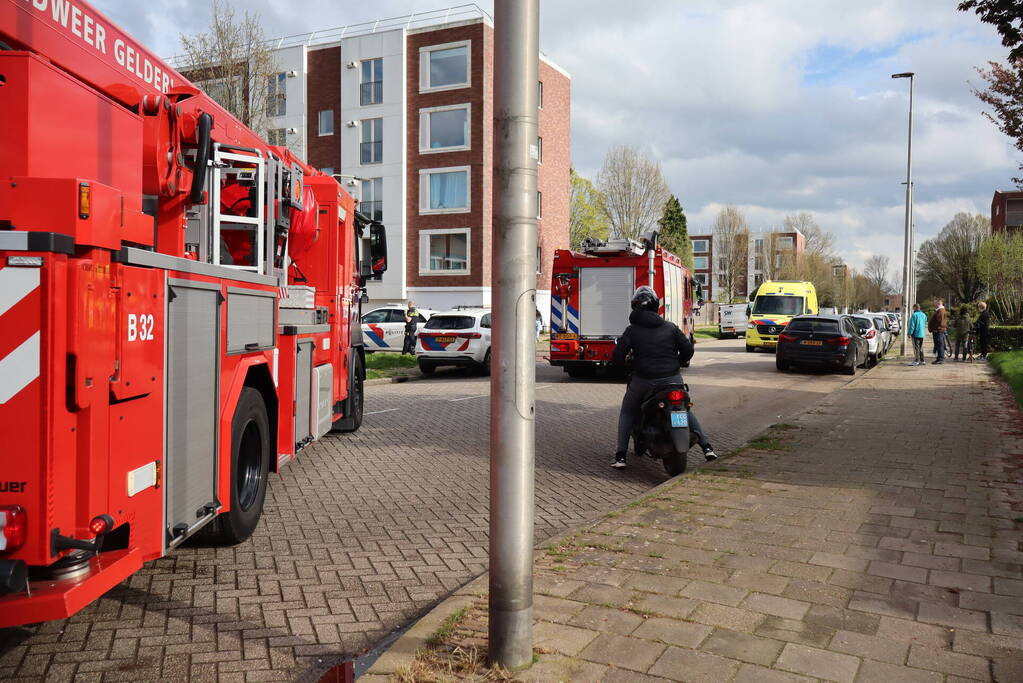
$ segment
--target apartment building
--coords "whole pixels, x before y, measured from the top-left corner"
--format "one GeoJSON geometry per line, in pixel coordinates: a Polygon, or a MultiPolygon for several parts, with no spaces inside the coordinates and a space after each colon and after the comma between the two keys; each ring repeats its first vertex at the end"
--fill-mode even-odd
{"type": "Polygon", "coordinates": [[[991,228],[993,233],[1009,231],[1017,231],[1023,229],[1023,192],[1015,191],[995,191],[992,199],[991,212],[991,228]]]}
{"type": "MultiPolygon", "coordinates": [[[[493,218],[494,104],[494,34],[492,18],[473,4],[279,39],[274,46],[279,74],[271,80],[270,142],[287,145],[310,164],[337,176],[360,202],[360,210],[385,224],[390,257],[387,273],[367,286],[372,304],[412,299],[423,308],[445,309],[458,305],[491,305],[491,241],[493,218]]],[[[566,72],[541,54],[537,87],[541,105],[537,140],[539,244],[537,255],[537,305],[546,320],[549,313],[551,267],[554,251],[568,245],[571,79],[566,72]]]]}
{"type": "MultiPolygon", "coordinates": [[[[805,238],[799,230],[791,231],[769,231],[753,232],[740,237],[743,243],[739,249],[745,252],[745,266],[740,274],[736,291],[743,297],[767,280],[777,279],[786,267],[805,251],[805,238]]],[[[694,256],[694,278],[703,288],[703,300],[728,304],[725,281],[726,263],[723,255],[715,252],[714,234],[690,235],[694,256]]]]}

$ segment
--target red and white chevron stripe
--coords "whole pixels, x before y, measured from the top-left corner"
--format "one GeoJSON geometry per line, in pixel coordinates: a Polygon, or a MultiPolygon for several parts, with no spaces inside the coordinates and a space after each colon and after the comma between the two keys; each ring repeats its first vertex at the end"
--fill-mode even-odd
{"type": "Polygon", "coordinates": [[[33,267],[8,267],[0,267],[0,369],[0,405],[5,404],[39,377],[41,332],[39,328],[40,290],[41,269],[33,267]]]}

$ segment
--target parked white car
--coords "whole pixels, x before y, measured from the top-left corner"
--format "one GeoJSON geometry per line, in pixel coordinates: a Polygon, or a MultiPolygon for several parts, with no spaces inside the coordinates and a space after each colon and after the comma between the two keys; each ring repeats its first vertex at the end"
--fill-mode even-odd
{"type": "MultiPolygon", "coordinates": [[[[366,351],[383,352],[402,352],[405,332],[405,317],[406,307],[401,304],[391,304],[373,310],[363,315],[361,319],[361,324],[366,351]]],[[[420,329],[435,312],[428,309],[416,308],[419,315],[416,329],[420,329]]]]}
{"type": "Polygon", "coordinates": [[[478,368],[485,374],[489,374],[491,359],[491,311],[481,308],[462,308],[434,314],[418,332],[415,352],[420,370],[425,374],[431,373],[439,366],[457,366],[478,368]]]}
{"type": "Polygon", "coordinates": [[[863,366],[868,368],[877,364],[883,357],[887,350],[886,343],[881,331],[878,327],[879,322],[875,320],[876,316],[869,314],[863,313],[850,315],[861,336],[868,341],[868,357],[863,366]]]}
{"type": "Polygon", "coordinates": [[[881,355],[883,357],[886,352],[890,349],[895,339],[895,333],[887,316],[885,313],[868,313],[874,319],[875,327],[877,327],[883,341],[883,351],[881,355]]]}
{"type": "Polygon", "coordinates": [[[901,331],[901,318],[899,313],[891,312],[886,312],[885,314],[888,318],[892,328],[892,330],[897,336],[901,331]]]}

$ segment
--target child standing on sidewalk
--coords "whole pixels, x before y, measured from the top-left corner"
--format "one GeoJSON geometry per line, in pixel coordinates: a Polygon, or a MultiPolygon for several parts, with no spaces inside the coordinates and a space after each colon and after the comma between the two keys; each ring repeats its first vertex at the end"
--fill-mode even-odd
{"type": "Polygon", "coordinates": [[[927,323],[926,315],[923,313],[919,304],[913,304],[913,312],[910,317],[907,330],[907,335],[912,339],[914,359],[909,365],[914,366],[919,366],[925,364],[923,348],[923,345],[927,323]]]}

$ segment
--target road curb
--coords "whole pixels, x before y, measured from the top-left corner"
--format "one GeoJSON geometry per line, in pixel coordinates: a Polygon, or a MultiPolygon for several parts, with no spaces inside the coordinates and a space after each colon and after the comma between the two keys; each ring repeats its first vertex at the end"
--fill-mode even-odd
{"type": "MultiPolygon", "coordinates": [[[[367,682],[381,680],[394,674],[414,661],[418,652],[426,646],[426,642],[449,616],[486,595],[489,588],[489,572],[484,572],[444,598],[413,625],[387,649],[359,679],[367,682]]],[[[694,476],[704,468],[695,468],[665,481],[625,502],[597,518],[582,525],[563,530],[534,546],[534,564],[539,553],[546,547],[560,544],[604,521],[610,514],[677,486],[684,477],[694,476]]],[[[721,462],[742,452],[760,433],[721,456],[716,462],[721,462]]],[[[869,368],[835,389],[833,394],[854,384],[867,377],[873,368],[869,368]]],[[[794,421],[816,409],[819,405],[808,408],[791,417],[794,421]]]]}
{"type": "Polygon", "coordinates": [[[404,375],[386,378],[369,379],[364,381],[364,386],[373,386],[378,385],[402,383],[424,379],[424,375],[404,375]]]}

